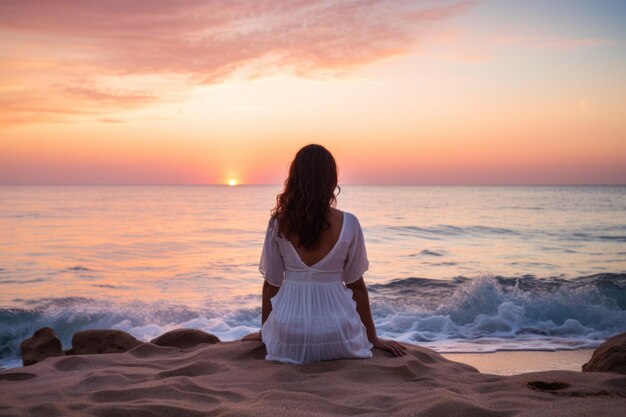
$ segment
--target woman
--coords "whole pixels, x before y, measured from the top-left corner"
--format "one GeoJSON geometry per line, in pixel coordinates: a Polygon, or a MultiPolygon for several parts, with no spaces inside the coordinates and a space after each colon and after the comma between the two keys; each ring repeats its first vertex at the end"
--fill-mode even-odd
{"type": "Polygon", "coordinates": [[[367,358],[372,356],[371,348],[376,347],[400,356],[406,354],[406,347],[399,343],[378,338],[371,314],[367,289],[361,275],[369,268],[363,235],[358,219],[353,215],[336,209],[337,170],[335,160],[328,150],[319,145],[308,145],[300,150],[291,164],[283,193],[279,194],[268,225],[260,263],[260,270],[264,277],[262,304],[262,327],[260,332],[245,337],[244,340],[263,340],[267,350],[266,359],[296,364],[342,358],[367,358]]]}

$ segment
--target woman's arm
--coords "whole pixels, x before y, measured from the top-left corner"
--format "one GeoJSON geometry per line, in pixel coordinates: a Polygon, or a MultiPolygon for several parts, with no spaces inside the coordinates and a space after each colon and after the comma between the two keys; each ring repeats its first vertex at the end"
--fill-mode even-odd
{"type": "Polygon", "coordinates": [[[369,341],[376,347],[390,352],[395,356],[401,356],[406,354],[406,347],[398,342],[378,338],[372,317],[371,312],[368,292],[367,288],[362,277],[356,281],[346,285],[346,287],[352,290],[354,299],[356,303],[356,309],[366,329],[369,341]]]}
{"type": "Polygon", "coordinates": [[[367,288],[362,277],[356,281],[346,285],[346,287],[352,290],[354,299],[356,303],[356,308],[366,329],[369,341],[372,342],[377,339],[376,329],[372,318],[367,288]]]}
{"type": "MultiPolygon", "coordinates": [[[[261,325],[263,325],[269,316],[272,310],[271,298],[273,298],[278,292],[280,288],[269,284],[265,279],[264,282],[262,292],[262,310],[261,325]]],[[[252,333],[245,336],[240,340],[249,341],[262,341],[260,330],[259,332],[252,333]]]]}
{"type": "Polygon", "coordinates": [[[272,305],[270,300],[277,294],[280,288],[269,284],[265,279],[264,282],[262,292],[262,320],[261,324],[263,325],[269,316],[272,310],[272,305]]]}

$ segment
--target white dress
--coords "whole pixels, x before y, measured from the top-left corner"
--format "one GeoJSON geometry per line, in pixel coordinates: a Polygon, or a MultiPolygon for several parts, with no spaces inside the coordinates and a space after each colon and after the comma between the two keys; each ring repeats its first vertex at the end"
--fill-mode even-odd
{"type": "Polygon", "coordinates": [[[272,285],[281,288],[271,300],[272,310],[261,330],[262,338],[267,350],[266,359],[296,364],[342,358],[370,358],[372,345],[368,340],[365,328],[356,310],[356,303],[352,297],[352,291],[344,285],[358,280],[369,267],[362,230],[357,218],[348,212],[344,212],[342,228],[336,245],[322,260],[309,267],[303,262],[291,243],[278,235],[277,224],[269,222],[259,268],[265,279],[272,285]]]}

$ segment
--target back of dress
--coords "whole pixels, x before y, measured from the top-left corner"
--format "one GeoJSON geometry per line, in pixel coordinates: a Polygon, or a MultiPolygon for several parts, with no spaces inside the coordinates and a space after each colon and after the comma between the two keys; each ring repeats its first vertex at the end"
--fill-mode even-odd
{"type": "Polygon", "coordinates": [[[278,234],[276,222],[269,221],[259,268],[265,279],[272,285],[281,288],[272,300],[272,310],[261,330],[262,337],[267,349],[266,359],[298,364],[307,362],[343,358],[364,358],[371,357],[372,344],[368,341],[365,328],[356,310],[356,304],[352,297],[352,291],[344,286],[359,279],[368,268],[368,262],[362,230],[357,218],[350,213],[344,212],[342,226],[338,241],[328,254],[316,264],[309,266],[302,261],[292,244],[278,234]]]}

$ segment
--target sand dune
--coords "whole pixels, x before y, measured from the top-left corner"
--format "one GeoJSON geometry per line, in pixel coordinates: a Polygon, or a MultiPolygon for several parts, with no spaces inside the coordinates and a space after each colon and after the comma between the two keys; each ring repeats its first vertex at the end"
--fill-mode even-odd
{"type": "Polygon", "coordinates": [[[264,361],[265,349],[261,343],[236,341],[183,349],[144,344],[124,353],[54,357],[28,367],[0,371],[0,416],[63,416],[67,415],[114,416],[296,416],[356,415],[441,416],[623,416],[626,408],[626,375],[607,373],[560,371],[538,372],[511,376],[483,375],[468,365],[449,361],[430,349],[411,345],[408,356],[397,358],[377,349],[372,359],[339,360],[295,366],[264,361]]]}

